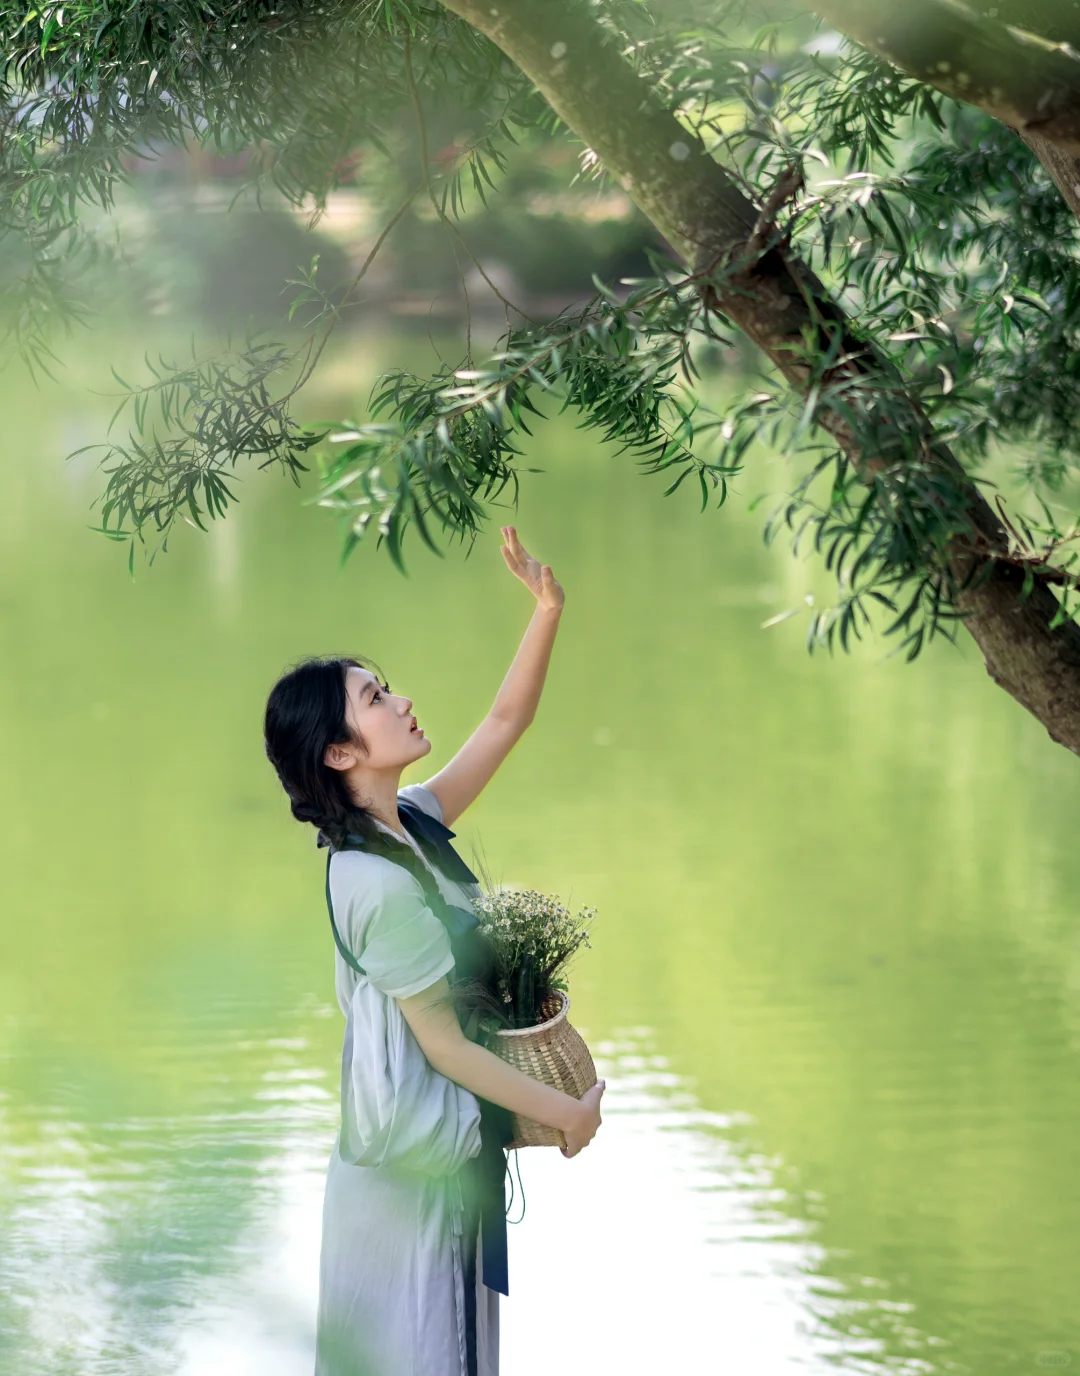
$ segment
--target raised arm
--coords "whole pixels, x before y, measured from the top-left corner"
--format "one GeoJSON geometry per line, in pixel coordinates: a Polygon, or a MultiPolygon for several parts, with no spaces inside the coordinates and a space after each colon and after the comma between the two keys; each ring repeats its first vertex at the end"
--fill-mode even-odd
{"type": "Polygon", "coordinates": [[[433,792],[441,803],[444,824],[450,826],[471,805],[532,721],[536,713],[564,603],[564,592],[549,566],[542,565],[520,544],[515,527],[501,527],[505,544],[500,548],[507,566],[536,596],[536,607],[517,652],[487,715],[450,761],[422,786],[433,792]]]}

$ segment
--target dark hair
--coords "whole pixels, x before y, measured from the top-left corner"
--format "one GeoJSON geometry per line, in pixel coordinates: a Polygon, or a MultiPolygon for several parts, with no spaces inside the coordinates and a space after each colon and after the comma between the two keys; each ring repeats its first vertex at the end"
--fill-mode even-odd
{"type": "Polygon", "coordinates": [[[347,725],[346,673],[350,667],[366,667],[383,680],[377,665],[366,659],[327,656],[306,659],[292,666],[273,686],[267,700],[264,725],[265,750],[290,801],[292,814],[298,821],[314,824],[332,845],[339,847],[347,831],[372,836],[376,830],[370,815],[354,801],[340,772],[324,764],[325,753],[330,744],[357,743],[364,749],[364,741],[347,725]]]}

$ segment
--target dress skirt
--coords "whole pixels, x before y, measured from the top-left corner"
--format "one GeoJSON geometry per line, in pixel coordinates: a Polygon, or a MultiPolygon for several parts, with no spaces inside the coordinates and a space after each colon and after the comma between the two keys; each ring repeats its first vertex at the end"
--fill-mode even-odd
{"type": "Polygon", "coordinates": [[[475,1359],[475,1376],[498,1376],[498,1294],[482,1285],[477,1262],[478,1214],[470,1199],[469,1166],[451,1175],[431,1175],[399,1168],[354,1166],[342,1159],[335,1144],[327,1173],[323,1213],[315,1376],[472,1376],[475,1359]]]}

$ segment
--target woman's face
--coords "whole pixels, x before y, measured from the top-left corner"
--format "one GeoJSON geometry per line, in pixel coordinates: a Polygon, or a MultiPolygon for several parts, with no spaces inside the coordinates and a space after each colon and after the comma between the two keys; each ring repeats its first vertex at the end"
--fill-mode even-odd
{"type": "Polygon", "coordinates": [[[391,769],[403,766],[429,753],[432,747],[421,728],[413,729],[416,719],[412,712],[412,703],[409,698],[390,693],[374,674],[365,669],[353,666],[346,670],[346,719],[351,729],[359,733],[368,748],[368,754],[361,758],[366,769],[391,769]]]}

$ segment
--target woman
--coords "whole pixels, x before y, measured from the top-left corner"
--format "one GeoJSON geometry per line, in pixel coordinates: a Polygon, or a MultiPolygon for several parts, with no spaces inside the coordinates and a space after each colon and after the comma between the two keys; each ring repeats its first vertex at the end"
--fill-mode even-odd
{"type": "Polygon", "coordinates": [[[507,1293],[502,1183],[507,1112],[516,1112],[562,1130],[571,1157],[590,1142],[599,1125],[603,1081],[578,1100],[527,1077],[466,1037],[453,1010],[449,979],[482,977],[487,953],[471,907],[480,890],[449,842],[450,828],[481,791],[535,716],[563,604],[563,588],[523,547],[514,527],[504,527],[503,560],[538,600],[526,634],[487,716],[450,762],[423,784],[399,788],[400,773],[432,750],[411,705],[357,659],[322,659],[301,663],[273,686],[266,709],[265,745],[298,820],[314,824],[328,845],[327,898],[337,948],[336,991],[346,1022],[342,1061],[342,1126],[326,1175],[315,1376],[496,1376],[498,1369],[498,1292],[507,1293]]]}

